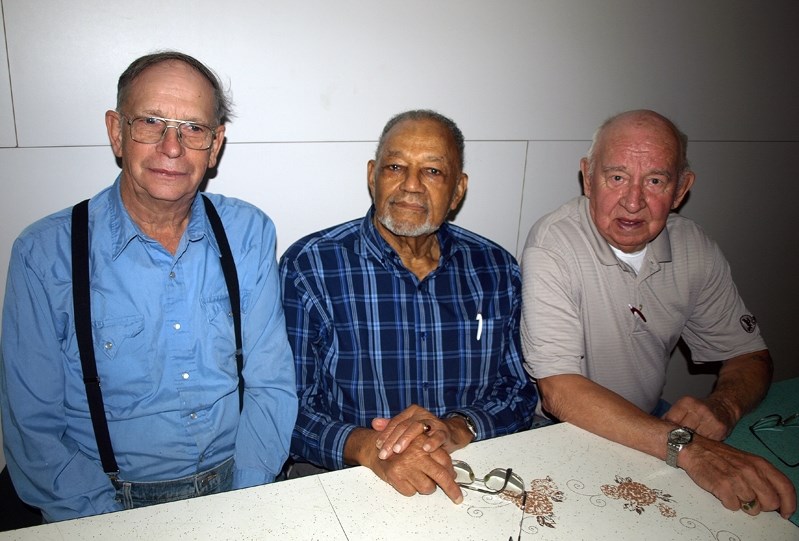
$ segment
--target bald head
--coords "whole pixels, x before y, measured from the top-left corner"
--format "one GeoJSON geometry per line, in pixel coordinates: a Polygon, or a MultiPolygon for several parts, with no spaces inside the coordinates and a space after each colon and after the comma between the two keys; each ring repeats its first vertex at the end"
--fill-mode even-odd
{"type": "Polygon", "coordinates": [[[594,133],[591,146],[586,157],[589,165],[589,170],[593,175],[595,164],[595,158],[601,146],[607,144],[608,135],[632,129],[646,130],[653,133],[658,132],[671,139],[674,149],[674,158],[681,183],[685,172],[689,171],[689,163],[687,157],[688,138],[671,120],[653,110],[633,110],[618,114],[606,120],[594,133]]]}

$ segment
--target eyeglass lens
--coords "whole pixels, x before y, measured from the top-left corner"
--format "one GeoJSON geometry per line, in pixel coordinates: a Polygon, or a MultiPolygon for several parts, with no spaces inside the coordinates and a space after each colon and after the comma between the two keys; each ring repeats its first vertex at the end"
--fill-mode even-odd
{"type": "Polygon", "coordinates": [[[201,150],[209,148],[213,140],[213,129],[197,123],[175,120],[163,119],[156,117],[139,117],[129,121],[132,139],[140,143],[149,144],[158,143],[164,136],[167,129],[173,128],[177,130],[180,142],[187,148],[201,150]],[[177,125],[169,125],[168,121],[172,123],[177,123],[177,125]]]}

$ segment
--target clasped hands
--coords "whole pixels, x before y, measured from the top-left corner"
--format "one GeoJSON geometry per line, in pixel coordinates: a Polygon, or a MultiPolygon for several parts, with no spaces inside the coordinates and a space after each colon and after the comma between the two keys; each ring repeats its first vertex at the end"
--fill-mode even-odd
{"type": "Polygon", "coordinates": [[[461,418],[441,419],[426,409],[413,404],[391,419],[377,418],[372,421],[374,433],[374,458],[368,465],[376,474],[405,496],[434,493],[437,486],[457,505],[464,499],[461,490],[455,481],[456,474],[452,464],[450,453],[467,445],[473,439],[461,418]]]}

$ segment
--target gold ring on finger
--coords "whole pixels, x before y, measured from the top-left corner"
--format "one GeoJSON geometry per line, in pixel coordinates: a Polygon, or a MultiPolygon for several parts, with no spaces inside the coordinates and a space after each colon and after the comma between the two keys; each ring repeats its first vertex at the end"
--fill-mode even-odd
{"type": "Polygon", "coordinates": [[[750,501],[742,501],[741,504],[741,509],[745,511],[749,511],[753,509],[758,505],[758,501],[756,497],[750,501]]]}

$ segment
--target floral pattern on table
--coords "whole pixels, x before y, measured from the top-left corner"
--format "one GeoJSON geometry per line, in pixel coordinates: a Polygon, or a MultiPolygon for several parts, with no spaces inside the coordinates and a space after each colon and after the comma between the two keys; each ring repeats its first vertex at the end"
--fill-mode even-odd
{"type": "Polygon", "coordinates": [[[629,477],[624,477],[617,475],[615,479],[616,484],[607,484],[600,487],[601,491],[608,497],[625,501],[624,508],[642,515],[646,507],[656,503],[661,515],[668,518],[672,518],[676,516],[676,511],[671,507],[665,504],[674,502],[673,497],[659,489],[650,488],[639,482],[634,481],[629,477]]]}
{"type": "MultiPolygon", "coordinates": [[[[514,506],[522,511],[518,532],[535,535],[543,532],[538,527],[557,529],[558,520],[566,520],[555,512],[559,509],[557,505],[569,499],[550,474],[545,477],[530,481],[530,489],[523,494],[517,494],[507,491],[497,494],[482,494],[479,499],[481,503],[469,505],[467,509],[468,514],[473,517],[483,517],[486,509],[514,506]]],[[[572,478],[564,485],[574,494],[588,498],[588,502],[595,507],[604,508],[613,500],[623,501],[622,509],[642,515],[648,510],[657,509],[659,515],[666,519],[675,519],[678,514],[673,504],[678,501],[669,493],[659,488],[653,488],[628,476],[616,474],[613,483],[601,484],[598,489],[587,488],[584,482],[572,478]]],[[[677,520],[682,527],[705,532],[713,541],[742,541],[738,534],[725,529],[715,531],[699,520],[681,515],[677,520]]],[[[581,498],[575,498],[574,503],[579,505],[581,498]]],[[[573,511],[564,511],[567,517],[573,511]]]]}
{"type": "Polygon", "coordinates": [[[503,493],[501,497],[511,501],[521,509],[524,500],[524,513],[535,516],[539,525],[543,527],[554,528],[556,524],[553,504],[563,502],[565,498],[564,494],[553,480],[551,476],[539,479],[534,479],[530,484],[530,489],[526,494],[526,499],[521,495],[516,495],[508,493],[503,493]]]}

